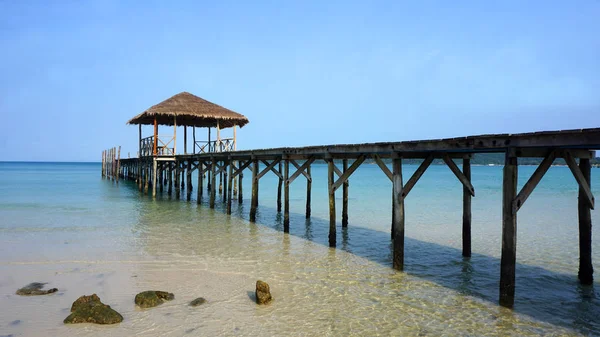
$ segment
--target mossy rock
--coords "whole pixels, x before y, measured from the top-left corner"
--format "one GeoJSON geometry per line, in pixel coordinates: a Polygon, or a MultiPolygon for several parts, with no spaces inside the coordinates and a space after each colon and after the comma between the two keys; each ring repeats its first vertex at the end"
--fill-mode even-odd
{"type": "Polygon", "coordinates": [[[189,305],[194,307],[199,306],[206,303],[208,301],[202,297],[199,297],[189,303],[189,305]]]}
{"type": "Polygon", "coordinates": [[[257,304],[265,304],[269,303],[272,299],[272,298],[269,285],[265,282],[258,280],[256,283],[256,292],[255,290],[257,304]]]}
{"type": "Polygon", "coordinates": [[[123,317],[108,305],[102,303],[97,295],[94,294],[89,296],[82,296],[74,302],[71,308],[71,313],[64,321],[65,324],[85,323],[106,324],[113,324],[123,322],[123,317]]]}
{"type": "Polygon", "coordinates": [[[138,293],[135,298],[135,304],[142,308],[148,308],[157,306],[161,304],[166,300],[170,301],[174,299],[174,294],[169,292],[161,291],[143,291],[145,292],[138,293]]]}
{"type": "Polygon", "coordinates": [[[58,289],[54,288],[46,290],[42,290],[42,289],[46,283],[34,282],[33,282],[24,287],[17,290],[16,293],[18,295],[25,296],[44,295],[53,293],[58,291],[58,289]]]}

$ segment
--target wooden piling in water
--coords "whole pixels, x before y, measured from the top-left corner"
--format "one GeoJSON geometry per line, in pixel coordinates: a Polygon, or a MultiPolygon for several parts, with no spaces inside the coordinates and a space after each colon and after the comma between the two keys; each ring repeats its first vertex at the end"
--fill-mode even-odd
{"type": "MultiPolygon", "coordinates": [[[[211,185],[214,186],[216,181],[216,176],[215,178],[216,170],[216,166],[217,161],[215,157],[211,157],[211,165],[210,172],[211,172],[210,176],[211,180],[211,185]]],[[[210,200],[209,202],[210,208],[214,209],[215,208],[215,204],[216,192],[215,188],[211,188],[210,191],[210,200]]]]}
{"type": "Polygon", "coordinates": [[[228,176],[227,172],[228,166],[230,166],[228,161],[224,159],[223,164],[223,166],[221,170],[223,178],[223,190],[224,192],[222,197],[222,201],[223,203],[227,203],[228,195],[228,176]]]}
{"type": "Polygon", "coordinates": [[[186,173],[187,183],[187,191],[186,189],[187,195],[187,201],[190,201],[193,188],[192,183],[192,162],[189,158],[187,161],[187,169],[186,173]]]}
{"type": "Polygon", "coordinates": [[[157,190],[156,191],[157,175],[157,161],[155,157],[152,161],[153,162],[152,181],[152,197],[155,198],[157,190]]]}
{"type": "MultiPolygon", "coordinates": [[[[243,184],[242,186],[243,178],[243,172],[240,172],[238,176],[238,203],[241,205],[243,202],[243,184]]],[[[240,162],[240,167],[242,166],[242,162],[240,162]]]]}
{"type": "Polygon", "coordinates": [[[332,158],[327,159],[328,169],[328,184],[329,206],[329,232],[328,239],[330,247],[336,247],[336,218],[335,195],[335,190],[333,186],[335,181],[334,170],[334,162],[332,158]]]}
{"type": "MultiPolygon", "coordinates": [[[[280,177],[278,177],[277,199],[277,212],[280,213],[282,209],[282,203],[281,199],[282,195],[282,189],[283,179],[280,175],[280,177]]],[[[282,167],[281,160],[278,164],[278,171],[281,176],[282,173],[282,167]]]]}
{"type": "Polygon", "coordinates": [[[252,194],[250,214],[250,222],[256,222],[256,216],[258,205],[258,193],[259,185],[258,170],[259,166],[258,164],[258,160],[254,159],[252,161],[252,194]]]}
{"type": "Polygon", "coordinates": [[[181,175],[180,174],[181,168],[180,162],[176,160],[174,163],[175,169],[174,175],[175,195],[176,199],[180,199],[181,193],[181,186],[179,182],[180,180],[181,175]]]}
{"type": "Polygon", "coordinates": [[[172,195],[173,189],[173,165],[174,163],[169,162],[168,165],[168,187],[167,191],[170,197],[172,195]]]}
{"type": "Polygon", "coordinates": [[[501,269],[500,274],[500,297],[500,305],[511,308],[514,304],[515,282],[516,250],[517,218],[516,210],[513,207],[513,202],[516,198],[517,192],[518,168],[517,159],[512,149],[508,149],[505,155],[505,165],[503,171],[503,202],[502,211],[503,209],[502,238],[501,269]]]}
{"type": "Polygon", "coordinates": [[[197,192],[197,203],[200,204],[202,200],[203,193],[203,189],[204,163],[201,161],[199,161],[197,169],[198,173],[197,192]]]}
{"type": "Polygon", "coordinates": [[[229,161],[228,172],[227,176],[229,180],[228,181],[228,188],[226,189],[227,195],[227,214],[231,215],[232,211],[233,188],[233,183],[234,179],[233,174],[234,174],[233,167],[234,166],[232,161],[230,159],[229,161]]]}
{"type": "Polygon", "coordinates": [[[311,215],[311,196],[312,180],[311,169],[311,165],[308,165],[306,169],[307,177],[307,185],[306,198],[306,202],[305,219],[309,219],[311,215]]]}
{"type": "MultiPolygon", "coordinates": [[[[463,186],[463,213],[462,236],[462,248],[462,255],[465,257],[471,257],[471,221],[472,217],[471,212],[471,200],[472,196],[469,190],[466,186],[463,186]]],[[[471,171],[470,158],[463,158],[463,173],[470,183],[471,180],[471,171]]]]}
{"type": "MultiPolygon", "coordinates": [[[[342,227],[347,227],[348,225],[348,195],[349,179],[346,179],[344,183],[343,184],[343,188],[342,195],[343,193],[342,202],[343,202],[342,207],[342,227]]],[[[348,161],[347,159],[343,159],[343,174],[344,172],[345,174],[348,169],[348,161]]]]}
{"type": "Polygon", "coordinates": [[[289,210],[290,212],[289,195],[289,184],[290,186],[289,177],[289,159],[285,158],[284,161],[283,177],[284,191],[284,232],[289,233],[290,223],[290,217],[289,210]]]}
{"type": "MultiPolygon", "coordinates": [[[[593,284],[592,246],[591,206],[586,197],[585,187],[579,186],[578,207],[579,231],[579,254],[580,252],[578,278],[581,284],[585,285],[589,285],[593,284]]],[[[586,158],[580,158],[579,167],[584,178],[591,190],[591,169],[590,160],[586,158]]]]}
{"type": "Polygon", "coordinates": [[[393,267],[397,270],[404,270],[404,247],[405,225],[404,197],[403,192],[404,187],[402,173],[402,157],[398,156],[393,156],[392,163],[393,168],[392,173],[393,193],[393,218],[392,222],[393,232],[393,267]]]}

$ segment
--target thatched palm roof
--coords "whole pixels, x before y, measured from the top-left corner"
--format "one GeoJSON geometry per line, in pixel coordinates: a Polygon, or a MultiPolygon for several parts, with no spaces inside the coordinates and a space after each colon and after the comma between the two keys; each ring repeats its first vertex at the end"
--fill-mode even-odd
{"type": "Polygon", "coordinates": [[[245,116],[203,99],[187,92],[182,92],[162,102],[151,107],[145,111],[129,120],[126,124],[136,124],[153,125],[156,117],[158,125],[173,125],[175,115],[177,118],[177,125],[185,126],[208,127],[216,127],[218,120],[220,128],[227,128],[235,125],[242,127],[250,122],[245,116]]]}

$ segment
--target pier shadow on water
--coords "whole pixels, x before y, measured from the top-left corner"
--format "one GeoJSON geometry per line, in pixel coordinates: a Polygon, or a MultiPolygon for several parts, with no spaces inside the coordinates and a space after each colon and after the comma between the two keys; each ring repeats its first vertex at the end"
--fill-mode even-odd
{"type": "MultiPolygon", "coordinates": [[[[535,320],[574,329],[581,333],[595,335],[600,333],[600,285],[597,281],[593,286],[581,286],[575,274],[560,273],[537,266],[521,264],[517,258],[516,273],[516,288],[514,312],[526,315],[535,320]]],[[[406,236],[405,241],[405,273],[455,291],[463,295],[486,301],[497,305],[500,274],[500,258],[474,253],[471,258],[464,258],[460,249],[415,239],[406,236]]],[[[343,229],[338,221],[337,230],[337,248],[392,269],[392,244],[390,233],[361,227],[350,220],[349,226],[343,229]]],[[[290,234],[323,246],[328,247],[328,238],[329,224],[328,220],[315,217],[306,220],[304,214],[290,213],[290,234]]],[[[257,213],[257,224],[268,227],[283,233],[283,213],[277,213],[275,208],[260,204],[257,213]]],[[[249,200],[245,199],[246,204],[238,205],[236,201],[232,206],[232,215],[248,221],[249,200]]],[[[224,203],[218,197],[214,211],[225,214],[226,210],[224,203]]],[[[173,197],[169,197],[164,194],[159,200],[185,201],[185,193],[180,200],[173,197]]],[[[208,208],[206,197],[199,207],[208,208]]]]}

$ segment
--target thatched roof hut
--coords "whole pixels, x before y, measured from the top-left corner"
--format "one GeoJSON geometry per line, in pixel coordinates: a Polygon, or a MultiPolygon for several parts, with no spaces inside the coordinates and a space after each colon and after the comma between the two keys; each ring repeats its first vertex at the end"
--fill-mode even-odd
{"type": "Polygon", "coordinates": [[[208,101],[187,92],[183,92],[169,98],[162,102],[151,107],[145,111],[129,120],[127,124],[155,125],[155,118],[158,125],[174,125],[175,123],[180,126],[209,127],[218,127],[221,129],[237,126],[242,127],[250,122],[245,116],[208,101]]]}

